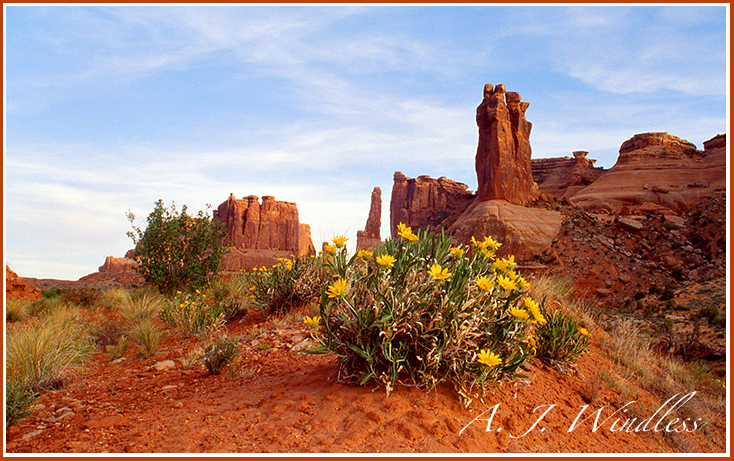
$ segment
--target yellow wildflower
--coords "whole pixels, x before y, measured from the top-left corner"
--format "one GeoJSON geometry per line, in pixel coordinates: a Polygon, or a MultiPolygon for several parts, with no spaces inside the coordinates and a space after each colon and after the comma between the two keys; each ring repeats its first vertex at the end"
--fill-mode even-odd
{"type": "Polygon", "coordinates": [[[535,321],[541,324],[545,324],[547,322],[540,310],[538,303],[530,297],[526,297],[524,300],[524,306],[529,310],[533,317],[535,321]]]}
{"type": "Polygon", "coordinates": [[[526,290],[530,288],[530,284],[522,277],[518,277],[517,282],[520,288],[524,290],[526,290]]]}
{"type": "Polygon", "coordinates": [[[497,282],[500,286],[502,288],[505,290],[511,291],[517,289],[517,286],[515,282],[507,277],[506,277],[502,275],[498,275],[497,278],[497,282]]]}
{"type": "Polygon", "coordinates": [[[419,237],[413,234],[412,229],[411,227],[407,227],[404,223],[399,223],[398,228],[398,235],[399,235],[407,240],[412,241],[416,241],[420,238],[419,237]]]}
{"type": "Polygon", "coordinates": [[[432,276],[433,280],[442,280],[447,279],[453,274],[448,272],[448,268],[441,269],[443,268],[441,266],[436,264],[437,265],[432,265],[428,273],[432,276]]]}
{"type": "Polygon", "coordinates": [[[507,259],[500,259],[496,260],[493,264],[494,269],[502,272],[506,272],[512,270],[516,266],[514,258],[514,255],[510,255],[507,259]]]}
{"type": "Polygon", "coordinates": [[[490,290],[493,286],[493,284],[491,280],[485,276],[484,276],[477,278],[477,284],[480,289],[486,291],[490,290]]]}
{"type": "Polygon", "coordinates": [[[336,246],[337,247],[342,247],[348,239],[347,237],[343,236],[335,236],[332,241],[336,246]]]}
{"type": "Polygon", "coordinates": [[[502,244],[494,240],[491,236],[487,236],[488,237],[485,237],[483,244],[485,249],[486,248],[490,248],[494,250],[497,250],[502,244]]]}
{"type": "Polygon", "coordinates": [[[535,339],[532,335],[528,335],[527,342],[528,346],[530,347],[533,354],[537,354],[537,343],[535,339]]]}
{"type": "Polygon", "coordinates": [[[396,262],[396,258],[395,258],[391,255],[387,254],[385,255],[381,255],[376,257],[376,261],[380,266],[393,267],[394,263],[396,262]]]}
{"type": "Polygon", "coordinates": [[[530,314],[525,310],[514,307],[509,307],[508,311],[511,315],[521,320],[527,320],[530,318],[530,314]]]}
{"type": "Polygon", "coordinates": [[[346,280],[340,279],[333,283],[335,284],[329,286],[328,291],[328,298],[334,298],[338,297],[343,296],[347,285],[346,280]]]}
{"type": "Polygon", "coordinates": [[[314,316],[312,317],[306,316],[303,322],[309,325],[313,328],[315,328],[318,324],[320,322],[321,318],[320,316],[314,316]]]}
{"type": "Polygon", "coordinates": [[[373,252],[366,250],[359,250],[357,254],[357,256],[364,259],[365,258],[369,258],[373,256],[373,252]]]}
{"type": "Polygon", "coordinates": [[[335,245],[330,245],[326,244],[328,245],[324,245],[324,251],[331,254],[334,254],[336,251],[337,246],[335,245]]]}
{"type": "Polygon", "coordinates": [[[449,249],[449,253],[453,255],[458,257],[462,257],[464,255],[465,251],[464,249],[457,247],[452,247],[449,249]]]}
{"type": "Polygon", "coordinates": [[[293,265],[293,261],[289,260],[291,259],[286,259],[285,261],[287,270],[292,270],[293,265]]]}
{"type": "Polygon", "coordinates": [[[579,328],[579,333],[584,336],[590,336],[590,334],[588,330],[582,327],[579,328]]]}
{"type": "Polygon", "coordinates": [[[501,364],[502,360],[498,355],[485,349],[480,351],[477,355],[477,361],[482,364],[483,364],[491,368],[501,364]]]}

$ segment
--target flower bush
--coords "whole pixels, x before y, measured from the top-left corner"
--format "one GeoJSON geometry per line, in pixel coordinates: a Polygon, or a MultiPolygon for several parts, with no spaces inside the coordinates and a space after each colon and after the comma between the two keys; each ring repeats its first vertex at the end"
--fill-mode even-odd
{"type": "Polygon", "coordinates": [[[247,282],[254,303],[262,307],[266,314],[281,314],[304,305],[319,297],[323,281],[318,258],[304,257],[306,258],[280,258],[277,263],[270,268],[263,267],[242,273],[247,282]]]}
{"type": "Polygon", "coordinates": [[[312,334],[321,344],[313,353],[331,352],[339,356],[339,380],[363,384],[373,379],[384,384],[389,394],[398,382],[428,389],[443,381],[452,382],[467,406],[476,396],[481,397],[487,386],[503,380],[521,377],[528,359],[534,356],[537,346],[533,331],[546,321],[538,304],[524,292],[530,286],[515,270],[514,258],[500,259],[494,254],[501,244],[488,237],[481,241],[472,240],[472,248],[453,246],[451,239],[443,234],[413,233],[410,227],[400,224],[398,238],[387,241],[372,252],[361,251],[347,260],[346,248],[340,247],[323,260],[328,283],[324,284],[321,294],[320,313],[321,321],[312,334]]]}

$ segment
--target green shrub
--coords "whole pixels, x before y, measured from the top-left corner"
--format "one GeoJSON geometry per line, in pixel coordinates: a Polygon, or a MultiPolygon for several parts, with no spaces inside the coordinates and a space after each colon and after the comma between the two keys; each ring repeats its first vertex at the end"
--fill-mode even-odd
{"type": "Polygon", "coordinates": [[[256,305],[262,306],[266,314],[281,314],[300,307],[319,297],[324,280],[319,267],[319,261],[311,257],[289,259],[279,258],[278,263],[269,268],[263,267],[244,273],[242,277],[246,279],[250,286],[251,297],[256,305]]]}
{"type": "Polygon", "coordinates": [[[451,382],[467,406],[477,396],[481,397],[487,385],[522,376],[526,360],[532,356],[535,342],[532,333],[539,321],[544,322],[537,303],[524,294],[529,284],[515,272],[514,256],[499,260],[493,253],[500,245],[489,237],[482,242],[474,241],[474,248],[453,247],[450,237],[429,233],[416,235],[401,223],[400,238],[387,241],[373,253],[361,251],[347,260],[343,240],[335,239],[335,245],[321,257],[332,284],[322,288],[319,325],[312,333],[322,345],[310,352],[316,353],[330,351],[339,357],[339,379],[364,384],[372,379],[384,384],[388,393],[400,382],[428,389],[441,382],[451,382]]]}
{"type": "Polygon", "coordinates": [[[138,270],[147,282],[157,286],[162,292],[170,294],[177,290],[202,288],[210,283],[212,278],[217,276],[221,263],[221,257],[227,251],[220,243],[226,232],[223,223],[216,219],[210,219],[208,215],[201,211],[195,216],[188,215],[185,204],[179,214],[174,203],[169,211],[160,199],[147,219],[147,227],[144,231],[134,226],[135,216],[130,212],[126,215],[133,226],[133,231],[127,233],[135,243],[135,260],[139,263],[138,270]]]}
{"type": "Polygon", "coordinates": [[[202,352],[201,357],[203,363],[208,372],[213,375],[219,374],[226,366],[234,361],[238,354],[237,341],[226,335],[221,335],[205,347],[202,352]]]}

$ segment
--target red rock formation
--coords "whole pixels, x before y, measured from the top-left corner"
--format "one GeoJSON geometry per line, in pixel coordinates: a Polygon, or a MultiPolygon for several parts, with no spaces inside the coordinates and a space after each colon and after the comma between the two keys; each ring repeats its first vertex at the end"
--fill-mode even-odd
{"type": "Polygon", "coordinates": [[[726,145],[725,135],[720,135],[704,143],[705,151],[697,151],[692,143],[666,133],[646,133],[636,135],[622,144],[616,164],[597,180],[571,197],[571,203],[589,210],[620,214],[645,214],[652,211],[662,214],[681,214],[717,192],[726,190],[726,145]]]}
{"type": "Polygon", "coordinates": [[[138,265],[133,259],[125,257],[123,258],[119,258],[111,256],[107,256],[104,264],[99,267],[98,272],[110,272],[110,273],[134,271],[138,265]]]}
{"type": "Polygon", "coordinates": [[[555,211],[539,208],[533,208],[512,204],[503,200],[492,200],[482,201],[476,200],[447,232],[452,235],[454,242],[469,244],[472,236],[481,241],[485,236],[491,236],[503,244],[497,252],[499,256],[513,255],[519,260],[526,260],[544,252],[550,247],[562,224],[563,220],[562,215],[555,211]]]}
{"type": "Polygon", "coordinates": [[[34,301],[42,298],[41,290],[26,283],[24,279],[20,277],[6,265],[6,299],[22,299],[34,301]]]}
{"type": "Polygon", "coordinates": [[[567,157],[531,159],[533,177],[538,186],[540,194],[560,198],[569,198],[596,180],[606,171],[602,168],[592,166],[597,161],[586,158],[588,151],[575,151],[572,158],[567,157]]]}
{"type": "Polygon", "coordinates": [[[380,237],[382,200],[381,199],[381,188],[375,187],[372,192],[370,208],[368,217],[364,231],[357,231],[357,240],[356,247],[357,251],[362,250],[370,250],[375,246],[379,246],[382,242],[380,237]]]}
{"type": "Polygon", "coordinates": [[[474,196],[465,184],[450,180],[444,177],[433,179],[425,175],[414,178],[408,178],[400,172],[395,172],[390,207],[391,220],[390,224],[392,238],[397,237],[397,225],[403,223],[417,231],[440,226],[466,209],[474,196]]]}
{"type": "Polygon", "coordinates": [[[480,201],[495,199],[505,200],[514,204],[525,205],[538,197],[538,191],[532,177],[531,150],[529,139],[532,124],[526,120],[525,115],[529,103],[521,101],[520,94],[513,92],[505,93],[505,85],[501,84],[494,88],[490,83],[484,86],[484,98],[481,104],[477,107],[476,120],[479,130],[479,142],[475,161],[478,183],[477,195],[480,201]]]}
{"type": "Polygon", "coordinates": [[[232,246],[233,250],[223,258],[223,271],[246,269],[274,263],[278,257],[301,257],[315,252],[310,233],[310,226],[300,223],[296,204],[291,202],[276,201],[273,196],[264,196],[261,204],[257,196],[248,196],[238,201],[232,193],[228,200],[219,205],[213,216],[225,224],[227,232],[225,243],[232,246]]]}

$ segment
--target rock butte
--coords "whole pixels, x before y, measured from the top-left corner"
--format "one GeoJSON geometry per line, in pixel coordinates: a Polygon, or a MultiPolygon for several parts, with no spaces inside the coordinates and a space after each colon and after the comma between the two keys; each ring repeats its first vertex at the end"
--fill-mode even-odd
{"type": "Polygon", "coordinates": [[[269,267],[280,258],[302,257],[316,252],[311,237],[310,226],[299,222],[298,210],[295,203],[275,200],[274,196],[264,196],[261,203],[258,197],[253,195],[237,200],[232,193],[227,200],[218,206],[213,217],[224,223],[227,232],[223,244],[231,245],[230,252],[223,256],[222,271],[227,272],[252,269],[263,265],[269,267]]]}

